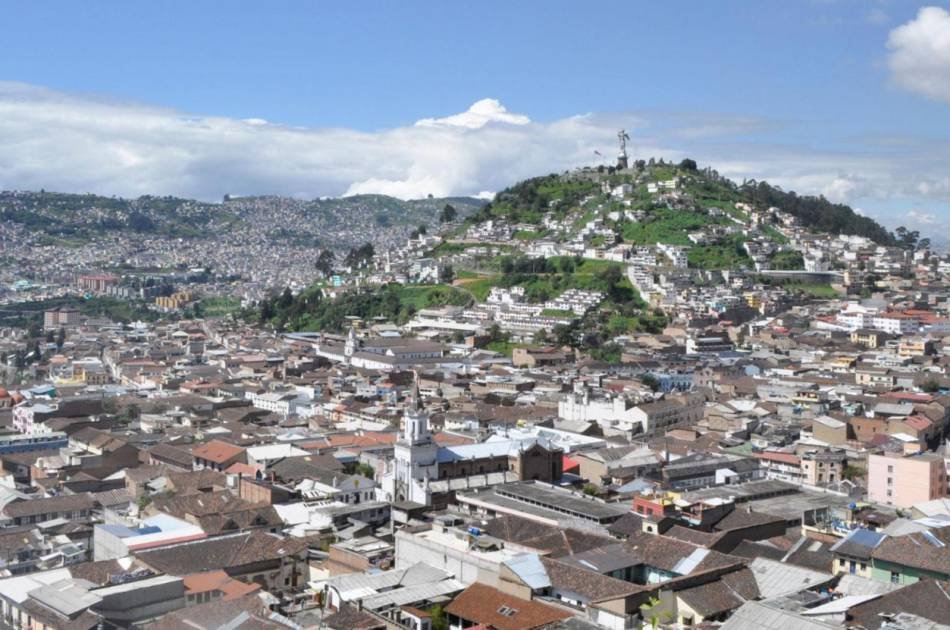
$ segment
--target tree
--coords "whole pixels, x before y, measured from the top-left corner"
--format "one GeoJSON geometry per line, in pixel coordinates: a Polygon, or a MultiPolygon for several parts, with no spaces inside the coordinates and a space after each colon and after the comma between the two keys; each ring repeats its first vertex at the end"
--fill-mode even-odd
{"type": "Polygon", "coordinates": [[[319,255],[315,263],[315,269],[325,276],[329,276],[332,273],[335,256],[334,252],[325,248],[319,255]]]}
{"type": "Polygon", "coordinates": [[[441,605],[436,604],[429,608],[427,612],[429,613],[431,622],[431,630],[449,630],[449,621],[441,605]]]}
{"type": "Polygon", "coordinates": [[[358,247],[351,248],[344,259],[344,265],[353,268],[359,268],[369,263],[375,254],[374,247],[370,242],[358,247]]]}
{"type": "Polygon", "coordinates": [[[560,346],[569,346],[573,347],[576,343],[574,326],[570,325],[559,324],[554,327],[553,332],[556,343],[560,346]]]}
{"type": "Polygon", "coordinates": [[[598,491],[597,487],[590,483],[586,483],[583,487],[582,491],[586,495],[591,496],[596,495],[598,491]]]}
{"type": "Polygon", "coordinates": [[[447,223],[455,221],[457,219],[458,213],[456,209],[450,204],[446,204],[443,208],[440,214],[438,219],[440,223],[447,223]]]}
{"type": "Polygon", "coordinates": [[[129,422],[134,422],[140,419],[141,415],[141,410],[139,406],[135,404],[131,404],[123,409],[121,416],[124,421],[129,422]]]}
{"type": "Polygon", "coordinates": [[[919,232],[915,230],[912,231],[903,226],[899,226],[895,231],[895,235],[898,246],[912,250],[916,248],[919,236],[919,232]]]}
{"type": "Polygon", "coordinates": [[[270,299],[264,298],[260,303],[260,313],[259,318],[261,322],[266,322],[270,320],[274,317],[274,311],[270,299]]]}
{"type": "Polygon", "coordinates": [[[375,478],[375,471],[369,464],[361,462],[357,465],[355,470],[356,474],[361,475],[366,478],[373,479],[375,478]]]}
{"type": "Polygon", "coordinates": [[[285,287],[278,301],[278,306],[282,309],[287,309],[293,302],[293,293],[289,287],[285,287]]]}
{"type": "Polygon", "coordinates": [[[852,480],[852,481],[857,478],[863,477],[866,472],[865,469],[859,466],[849,464],[844,467],[842,471],[842,475],[845,479],[852,480]]]}
{"type": "Polygon", "coordinates": [[[937,393],[940,389],[940,385],[936,378],[931,377],[927,381],[923,383],[920,387],[923,392],[930,393],[937,393]]]}
{"type": "Polygon", "coordinates": [[[424,223],[417,228],[418,235],[423,236],[421,235],[426,235],[427,231],[427,227],[424,223]]]}
{"type": "Polygon", "coordinates": [[[662,602],[659,598],[651,597],[648,602],[640,606],[641,613],[644,621],[648,623],[651,628],[655,630],[665,621],[669,621],[673,615],[668,611],[664,611],[660,610],[662,602]]]}
{"type": "Polygon", "coordinates": [[[455,275],[453,267],[450,265],[444,265],[440,270],[439,275],[439,279],[440,283],[446,284],[450,284],[453,280],[455,275]]]}
{"type": "Polygon", "coordinates": [[[489,341],[492,342],[502,341],[504,337],[499,325],[497,323],[493,323],[488,330],[489,341]]]}
{"type": "Polygon", "coordinates": [[[693,159],[685,158],[680,162],[679,167],[684,170],[693,171],[697,171],[697,163],[693,159]]]}
{"type": "Polygon", "coordinates": [[[566,257],[559,259],[558,264],[559,272],[567,274],[573,273],[576,269],[577,265],[573,257],[566,257]]]}
{"type": "Polygon", "coordinates": [[[660,384],[657,378],[650,374],[644,374],[640,379],[643,384],[648,387],[654,392],[660,391],[660,384]]]}
{"type": "Polygon", "coordinates": [[[617,303],[625,301],[625,293],[619,285],[624,277],[623,273],[617,265],[611,265],[600,272],[599,277],[606,286],[608,295],[617,303]]]}

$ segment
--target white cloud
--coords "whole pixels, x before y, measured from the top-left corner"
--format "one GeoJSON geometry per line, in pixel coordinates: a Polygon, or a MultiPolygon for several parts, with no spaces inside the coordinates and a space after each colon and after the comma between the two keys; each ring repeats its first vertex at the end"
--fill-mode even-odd
{"type": "Polygon", "coordinates": [[[416,126],[438,126],[461,127],[472,129],[477,129],[491,123],[501,123],[517,125],[528,125],[531,121],[527,116],[510,113],[498,100],[487,98],[476,102],[465,112],[438,119],[428,118],[417,121],[416,126]]]}
{"type": "Polygon", "coordinates": [[[925,226],[933,225],[938,222],[938,218],[935,214],[912,209],[906,213],[905,217],[912,226],[924,225],[925,226]]]}
{"type": "Polygon", "coordinates": [[[866,181],[862,176],[851,174],[849,175],[840,175],[836,177],[823,187],[821,192],[825,197],[834,202],[846,203],[853,199],[860,198],[867,189],[866,181]]]}
{"type": "Polygon", "coordinates": [[[615,123],[580,116],[545,124],[531,122],[527,116],[509,112],[496,100],[484,99],[462,114],[372,133],[349,129],[316,129],[294,128],[255,118],[196,117],[161,108],[75,96],[25,84],[0,82],[0,188],[44,189],[121,195],[170,194],[218,200],[223,194],[280,194],[306,197],[366,193],[384,193],[405,198],[479,193],[498,190],[521,178],[571,167],[591,160],[594,148],[614,138],[615,123]]]}
{"type": "Polygon", "coordinates": [[[309,198],[365,193],[384,193],[403,198],[476,194],[484,198],[519,180],[586,164],[614,162],[617,129],[626,128],[633,138],[627,147],[634,158],[662,157],[677,161],[688,156],[737,180],[753,176],[801,193],[822,194],[835,201],[857,202],[873,210],[880,200],[900,200],[902,209],[950,203],[950,178],[944,166],[950,159],[950,142],[904,138],[882,144],[877,140],[852,141],[853,149],[833,151],[771,140],[771,134],[784,126],[774,121],[739,116],[645,113],[584,114],[543,123],[507,110],[499,101],[483,99],[461,114],[373,132],[339,128],[301,129],[255,118],[242,119],[188,115],[170,109],[77,96],[28,85],[0,82],[0,189],[40,189],[128,196],[151,194],[218,200],[222,195],[277,194],[309,198]]]}
{"type": "Polygon", "coordinates": [[[890,50],[888,64],[896,84],[906,89],[923,95],[933,99],[950,102],[950,12],[940,7],[932,6],[921,8],[914,19],[892,30],[889,35],[887,45],[890,50]]]}

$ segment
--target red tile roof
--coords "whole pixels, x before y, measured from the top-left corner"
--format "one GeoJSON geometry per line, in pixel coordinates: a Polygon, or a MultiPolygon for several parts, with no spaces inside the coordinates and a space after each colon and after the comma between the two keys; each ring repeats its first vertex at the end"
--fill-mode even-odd
{"type": "Polygon", "coordinates": [[[579,462],[576,461],[566,456],[562,456],[562,464],[563,472],[568,473],[574,471],[575,469],[579,470],[579,462]]]}
{"type": "Polygon", "coordinates": [[[792,453],[784,453],[780,452],[766,451],[767,452],[755,453],[754,456],[759,459],[789,464],[792,465],[800,465],[800,458],[792,453]]]}
{"type": "Polygon", "coordinates": [[[490,586],[475,582],[455,598],[455,600],[444,610],[467,621],[492,627],[498,630],[529,630],[572,617],[571,613],[534,601],[525,600],[503,592],[490,586]]]}
{"type": "Polygon", "coordinates": [[[223,463],[240,455],[244,452],[244,448],[225,442],[217,440],[216,439],[196,447],[192,450],[193,456],[215,463],[223,463]]]}
{"type": "Polygon", "coordinates": [[[253,583],[249,584],[233,579],[223,570],[185,575],[182,579],[187,594],[220,591],[222,595],[221,599],[225,601],[238,598],[256,591],[261,588],[259,584],[253,583]]]}
{"type": "Polygon", "coordinates": [[[904,421],[906,425],[918,431],[924,431],[932,427],[933,423],[926,417],[920,415],[908,416],[904,421]]]}

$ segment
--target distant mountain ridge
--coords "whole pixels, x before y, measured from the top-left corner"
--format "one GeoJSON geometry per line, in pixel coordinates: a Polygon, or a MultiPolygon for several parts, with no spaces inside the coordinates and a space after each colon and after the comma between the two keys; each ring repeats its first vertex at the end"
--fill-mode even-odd
{"type": "Polygon", "coordinates": [[[375,231],[396,228],[412,229],[422,224],[434,225],[445,204],[453,205],[461,218],[467,216],[487,202],[475,198],[459,197],[403,200],[383,195],[362,195],[339,198],[306,200],[276,196],[227,197],[220,204],[168,196],[144,196],[133,199],[86,194],[19,191],[2,191],[0,195],[0,220],[18,225],[55,240],[90,240],[106,234],[142,234],[181,238],[205,238],[220,230],[235,232],[244,229],[266,230],[277,238],[336,243],[348,240],[326,236],[338,232],[364,236],[361,242],[370,241],[375,231]]]}

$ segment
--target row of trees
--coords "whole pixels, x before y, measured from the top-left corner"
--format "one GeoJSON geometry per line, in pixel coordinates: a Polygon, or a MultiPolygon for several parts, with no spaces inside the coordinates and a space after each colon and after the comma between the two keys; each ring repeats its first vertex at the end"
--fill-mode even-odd
{"type": "Polygon", "coordinates": [[[894,238],[897,245],[906,249],[911,250],[921,249],[919,250],[929,249],[932,241],[928,238],[920,238],[919,231],[915,230],[912,231],[903,226],[899,226],[894,233],[894,238]]]}

